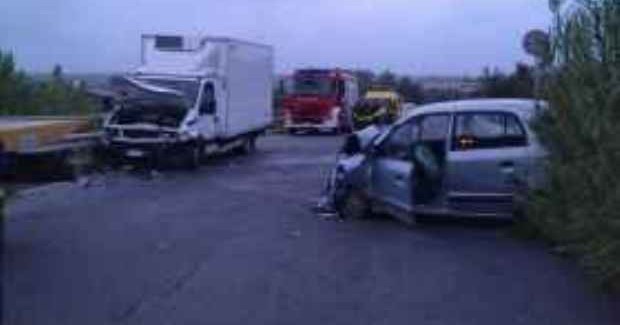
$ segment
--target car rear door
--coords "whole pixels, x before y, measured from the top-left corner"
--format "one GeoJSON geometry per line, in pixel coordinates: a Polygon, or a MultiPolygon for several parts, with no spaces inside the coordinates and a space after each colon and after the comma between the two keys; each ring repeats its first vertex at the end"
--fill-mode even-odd
{"type": "Polygon", "coordinates": [[[464,112],[455,115],[452,131],[452,136],[450,150],[447,161],[447,197],[450,208],[462,212],[476,214],[512,215],[514,194],[521,179],[525,179],[524,174],[526,170],[528,153],[527,145],[528,141],[523,123],[517,115],[509,112],[464,112]]]}

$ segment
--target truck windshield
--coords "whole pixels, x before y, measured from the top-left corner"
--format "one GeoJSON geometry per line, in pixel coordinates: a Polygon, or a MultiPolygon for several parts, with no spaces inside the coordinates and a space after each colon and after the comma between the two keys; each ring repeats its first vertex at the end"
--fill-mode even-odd
{"type": "Polygon", "coordinates": [[[121,108],[111,117],[111,123],[116,124],[149,124],[166,127],[178,127],[186,116],[187,110],[186,104],[179,97],[161,96],[142,96],[135,98],[129,99],[123,102],[121,108]]]}
{"type": "Polygon", "coordinates": [[[194,104],[197,98],[199,90],[200,84],[198,81],[192,80],[170,79],[165,79],[145,78],[139,80],[157,86],[167,88],[178,91],[184,94],[184,96],[190,103],[194,104]]]}
{"type": "Polygon", "coordinates": [[[333,81],[331,79],[323,77],[299,77],[295,79],[293,93],[299,95],[312,95],[329,96],[335,93],[335,89],[333,81]]]}

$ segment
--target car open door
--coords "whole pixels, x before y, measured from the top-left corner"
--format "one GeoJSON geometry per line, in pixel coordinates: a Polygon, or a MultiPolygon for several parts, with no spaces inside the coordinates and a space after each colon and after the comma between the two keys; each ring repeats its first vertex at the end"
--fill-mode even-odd
{"type": "Polygon", "coordinates": [[[375,149],[371,164],[370,191],[377,204],[391,214],[408,223],[412,221],[411,217],[412,207],[411,182],[413,169],[413,164],[410,158],[410,149],[413,143],[412,130],[412,123],[405,123],[393,129],[390,133],[375,149]]]}
{"type": "Polygon", "coordinates": [[[415,163],[415,174],[413,179],[414,183],[412,194],[416,211],[431,211],[437,208],[441,208],[443,203],[441,200],[443,192],[445,175],[445,164],[447,148],[449,136],[449,128],[451,121],[451,115],[447,113],[434,113],[418,116],[417,128],[418,132],[416,139],[417,139],[413,154],[413,159],[415,163]]]}

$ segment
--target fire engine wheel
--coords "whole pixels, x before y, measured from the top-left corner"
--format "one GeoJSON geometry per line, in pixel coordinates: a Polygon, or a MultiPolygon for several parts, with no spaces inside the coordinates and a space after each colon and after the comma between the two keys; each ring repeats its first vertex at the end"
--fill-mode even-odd
{"type": "Polygon", "coordinates": [[[366,196],[358,190],[350,190],[344,197],[341,202],[338,206],[338,212],[342,218],[361,219],[365,219],[369,217],[371,210],[370,203],[366,196]]]}

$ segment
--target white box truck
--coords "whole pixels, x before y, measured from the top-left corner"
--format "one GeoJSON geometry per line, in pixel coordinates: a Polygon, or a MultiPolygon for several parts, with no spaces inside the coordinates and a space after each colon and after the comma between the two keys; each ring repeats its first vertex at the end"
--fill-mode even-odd
{"type": "Polygon", "coordinates": [[[115,87],[121,90],[119,103],[106,120],[104,126],[106,143],[111,152],[125,158],[139,158],[154,161],[170,158],[181,158],[191,167],[197,167],[203,154],[233,147],[248,151],[253,150],[257,137],[269,127],[273,120],[272,104],[273,50],[270,46],[220,37],[197,37],[154,35],[142,35],[141,57],[142,65],[130,73],[116,80],[115,87]]]}

